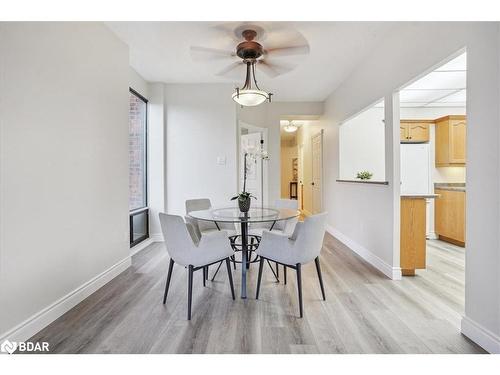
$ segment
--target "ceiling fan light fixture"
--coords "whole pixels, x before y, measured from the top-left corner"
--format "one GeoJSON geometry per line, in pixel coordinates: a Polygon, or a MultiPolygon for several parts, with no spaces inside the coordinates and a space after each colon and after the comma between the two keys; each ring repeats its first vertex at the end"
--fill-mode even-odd
{"type": "Polygon", "coordinates": [[[261,104],[265,101],[269,99],[269,94],[261,90],[247,89],[242,90],[238,89],[232,94],[232,99],[237,103],[242,106],[256,106],[261,104]]]}
{"type": "Polygon", "coordinates": [[[253,59],[250,59],[245,61],[247,68],[245,84],[241,89],[237,88],[235,92],[232,95],[232,99],[237,103],[242,106],[256,106],[261,104],[267,100],[271,102],[272,93],[268,93],[262,90],[258,87],[257,82],[255,76],[255,65],[257,60],[253,59]]]}

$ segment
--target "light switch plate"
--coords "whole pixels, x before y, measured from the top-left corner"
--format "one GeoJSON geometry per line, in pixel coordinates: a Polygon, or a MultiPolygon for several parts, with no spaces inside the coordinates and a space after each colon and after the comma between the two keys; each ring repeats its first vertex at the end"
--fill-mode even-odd
{"type": "Polygon", "coordinates": [[[218,156],[217,159],[217,164],[220,165],[226,165],[226,157],[224,156],[218,156]]]}

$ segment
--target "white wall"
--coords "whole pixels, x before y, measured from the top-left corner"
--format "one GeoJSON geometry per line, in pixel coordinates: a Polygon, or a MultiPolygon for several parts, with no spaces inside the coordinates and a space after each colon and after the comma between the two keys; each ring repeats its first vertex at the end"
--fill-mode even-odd
{"type": "Polygon", "coordinates": [[[340,127],[339,142],[339,178],[347,180],[355,180],[358,172],[363,171],[368,171],[373,174],[372,181],[385,181],[385,146],[384,108],[372,107],[363,112],[351,119],[343,123],[340,127]]]}
{"type": "Polygon", "coordinates": [[[150,83],[148,89],[149,96],[148,121],[148,202],[150,210],[150,239],[158,241],[163,240],[158,214],[161,212],[166,212],[165,197],[166,176],[165,163],[166,148],[165,125],[165,88],[163,83],[150,83]]]}
{"type": "Polygon", "coordinates": [[[393,267],[399,266],[399,258],[390,254],[397,251],[398,218],[386,213],[398,211],[395,198],[399,196],[399,186],[395,183],[399,157],[399,135],[392,131],[392,144],[386,143],[386,148],[392,148],[391,152],[386,154],[386,164],[395,168],[388,178],[389,186],[375,186],[334,182],[338,171],[338,124],[382,97],[390,94],[410,81],[429,71],[453,54],[467,46],[468,61],[467,88],[468,131],[467,202],[466,297],[465,317],[462,323],[462,332],[491,351],[500,352],[500,258],[499,254],[500,210],[499,200],[500,186],[500,135],[498,130],[500,122],[499,103],[499,66],[500,49],[498,23],[443,23],[411,23],[400,28],[386,39],[352,74],[328,99],[325,105],[326,138],[329,150],[325,157],[330,167],[324,169],[327,173],[325,202],[329,213],[329,225],[361,248],[393,267]]]}
{"type": "Polygon", "coordinates": [[[231,205],[230,198],[237,192],[236,133],[236,105],[231,98],[234,86],[227,84],[166,84],[165,88],[166,132],[166,208],[169,213],[185,215],[185,200],[189,199],[206,197],[211,199],[214,206],[231,205]],[[226,157],[226,165],[217,165],[217,157],[226,157]]]}
{"type": "Polygon", "coordinates": [[[130,265],[128,235],[128,93],[129,75],[128,48],[101,23],[50,23],[0,23],[0,189],[0,340],[6,337],[16,340],[25,340],[112,277],[130,265]]]}
{"type": "Polygon", "coordinates": [[[131,67],[129,67],[129,86],[137,92],[144,97],[149,100],[150,95],[149,90],[149,86],[147,82],[131,67]]]}

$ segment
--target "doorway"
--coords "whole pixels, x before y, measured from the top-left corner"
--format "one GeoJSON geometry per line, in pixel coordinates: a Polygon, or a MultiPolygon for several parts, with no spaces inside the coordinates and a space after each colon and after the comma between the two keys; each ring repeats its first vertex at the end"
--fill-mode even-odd
{"type": "MultiPolygon", "coordinates": [[[[244,158],[245,150],[251,149],[258,150],[267,151],[267,140],[268,132],[267,128],[263,128],[251,125],[240,121],[238,128],[238,188],[241,192],[243,188],[244,170],[244,158]]],[[[261,159],[259,159],[251,162],[247,160],[247,176],[246,191],[256,197],[257,204],[265,207],[268,203],[268,163],[261,159]]]]}
{"type": "Polygon", "coordinates": [[[299,208],[304,216],[309,216],[323,211],[323,130],[319,121],[313,120],[295,120],[287,119],[281,121],[281,199],[297,199],[299,208]]]}
{"type": "Polygon", "coordinates": [[[400,155],[401,177],[401,239],[400,260],[403,273],[414,282],[421,280],[430,286],[427,292],[438,296],[444,305],[456,314],[452,320],[459,327],[465,304],[465,256],[466,156],[466,75],[467,71],[465,51],[459,51],[438,67],[420,77],[400,90],[400,155]],[[412,195],[424,197],[422,199],[408,198],[412,195]],[[420,212],[417,218],[416,212],[420,212]]]}

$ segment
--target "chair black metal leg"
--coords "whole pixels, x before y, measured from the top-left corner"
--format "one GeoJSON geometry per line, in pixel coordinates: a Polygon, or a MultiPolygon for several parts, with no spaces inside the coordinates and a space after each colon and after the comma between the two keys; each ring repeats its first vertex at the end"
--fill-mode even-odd
{"type": "Polygon", "coordinates": [[[266,260],[277,282],[279,283],[279,279],[278,276],[275,271],[269,260],[266,260]]]}
{"type": "Polygon", "coordinates": [[[300,318],[304,317],[303,316],[303,309],[302,290],[302,285],[301,268],[301,264],[297,262],[296,266],[298,294],[299,300],[299,304],[300,318]]]}
{"type": "Polygon", "coordinates": [[[188,306],[187,319],[191,321],[191,315],[192,297],[192,289],[194,268],[193,265],[189,265],[188,268],[188,306]]]}
{"type": "Polygon", "coordinates": [[[260,288],[262,275],[263,268],[264,262],[264,258],[262,257],[260,258],[259,267],[258,278],[256,294],[256,299],[260,298],[259,297],[260,288]]]}
{"type": "Polygon", "coordinates": [[[319,257],[316,257],[315,259],[315,263],[318,276],[320,284],[323,300],[326,300],[325,292],[324,287],[321,270],[320,266],[319,257]]]}
{"type": "Polygon", "coordinates": [[[278,280],[279,282],[279,265],[276,261],[275,263],[276,267],[276,277],[278,280]]]}
{"type": "Polygon", "coordinates": [[[174,262],[173,259],[170,259],[168,272],[166,284],[164,293],[163,304],[165,304],[167,299],[167,296],[171,279],[171,277],[173,269],[174,262]]]}
{"type": "MultiPolygon", "coordinates": [[[[215,281],[214,280],[217,274],[218,273],[221,266],[223,262],[224,261],[221,261],[218,266],[215,273],[214,274],[211,280],[211,281],[215,281]]],[[[208,272],[207,273],[208,275],[208,272]]]]}
{"type": "Polygon", "coordinates": [[[205,266],[205,279],[208,280],[209,266],[205,266]]]}
{"type": "Polygon", "coordinates": [[[206,267],[204,267],[202,268],[203,278],[203,285],[205,288],[206,284],[206,275],[207,271],[206,267]]]}
{"type": "Polygon", "coordinates": [[[233,261],[233,265],[235,271],[236,270],[236,266],[235,257],[234,255],[231,257],[233,261]]]}
{"type": "Polygon", "coordinates": [[[232,295],[232,299],[235,300],[235,295],[233,281],[231,267],[229,258],[226,258],[226,263],[228,275],[231,291],[232,295]]]}
{"type": "Polygon", "coordinates": [[[285,264],[284,266],[284,283],[286,286],[287,282],[287,268],[285,264]]]}

